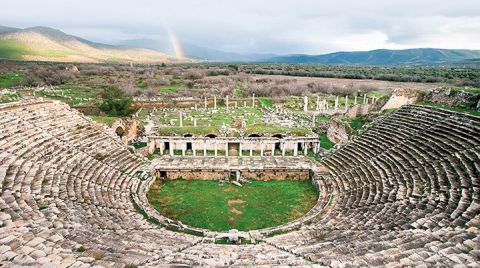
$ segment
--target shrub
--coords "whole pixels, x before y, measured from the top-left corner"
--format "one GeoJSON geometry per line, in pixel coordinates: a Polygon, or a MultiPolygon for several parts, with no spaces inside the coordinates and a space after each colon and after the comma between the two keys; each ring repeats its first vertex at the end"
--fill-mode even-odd
{"type": "Polygon", "coordinates": [[[136,111],[132,106],[132,98],[126,96],[124,92],[120,89],[116,87],[106,87],[104,91],[101,96],[102,100],[99,106],[99,109],[104,112],[110,116],[127,116],[132,114],[136,111]]]}

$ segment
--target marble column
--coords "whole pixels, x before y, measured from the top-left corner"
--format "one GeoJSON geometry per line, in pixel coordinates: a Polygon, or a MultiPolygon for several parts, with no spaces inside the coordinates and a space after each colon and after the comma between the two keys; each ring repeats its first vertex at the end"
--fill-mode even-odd
{"type": "Polygon", "coordinates": [[[303,109],[306,113],[308,110],[308,97],[306,96],[304,96],[304,109],[303,109]]]}

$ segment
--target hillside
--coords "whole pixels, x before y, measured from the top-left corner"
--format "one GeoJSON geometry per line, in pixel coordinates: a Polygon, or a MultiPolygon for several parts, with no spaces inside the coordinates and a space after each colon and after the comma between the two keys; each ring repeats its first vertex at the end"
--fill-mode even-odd
{"type": "Polygon", "coordinates": [[[327,64],[354,65],[400,65],[423,66],[434,65],[467,64],[473,61],[480,59],[480,50],[463,50],[423,48],[417,49],[395,50],[388,50],[384,49],[368,51],[354,52],[339,52],[321,55],[308,55],[304,54],[290,55],[275,57],[265,60],[266,62],[287,63],[304,63],[327,64]]]}
{"type": "Polygon", "coordinates": [[[78,62],[82,62],[103,63],[107,62],[126,63],[130,62],[139,63],[152,63],[171,62],[175,60],[168,55],[160,52],[142,48],[129,47],[123,46],[114,46],[97,43],[92,42],[81,38],[66,34],[58,30],[45,27],[37,27],[22,29],[1,26],[0,29],[0,59],[39,61],[78,62]]]}

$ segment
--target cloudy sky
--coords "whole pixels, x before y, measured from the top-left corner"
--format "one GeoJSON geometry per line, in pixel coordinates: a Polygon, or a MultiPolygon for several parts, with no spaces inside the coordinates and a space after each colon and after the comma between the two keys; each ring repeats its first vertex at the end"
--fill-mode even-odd
{"type": "Polygon", "coordinates": [[[133,1],[119,0],[5,0],[1,2],[0,25],[16,27],[47,26],[94,41],[112,43],[130,39],[165,39],[168,31],[173,32],[181,43],[191,43],[201,46],[233,52],[278,53],[303,53],[316,54],[337,51],[353,51],[383,48],[399,49],[403,48],[426,47],[480,49],[480,0],[337,0],[333,1],[315,0],[183,0],[168,1],[138,0],[133,1]]]}

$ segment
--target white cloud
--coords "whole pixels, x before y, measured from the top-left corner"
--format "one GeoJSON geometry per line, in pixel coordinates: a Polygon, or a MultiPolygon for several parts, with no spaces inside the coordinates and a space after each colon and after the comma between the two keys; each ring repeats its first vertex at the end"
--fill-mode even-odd
{"type": "Polygon", "coordinates": [[[99,1],[87,0],[80,1],[62,0],[18,0],[3,2],[0,14],[0,25],[23,27],[42,25],[58,28],[68,33],[77,35],[95,41],[117,41],[123,39],[152,38],[164,36],[167,27],[175,31],[181,41],[194,43],[201,46],[238,52],[311,53],[321,53],[342,50],[365,50],[381,48],[434,47],[480,49],[480,5],[477,0],[389,0],[348,0],[327,1],[303,0],[245,0],[239,1],[217,0],[187,0],[165,1],[143,0],[132,1],[108,0],[99,1]]]}

